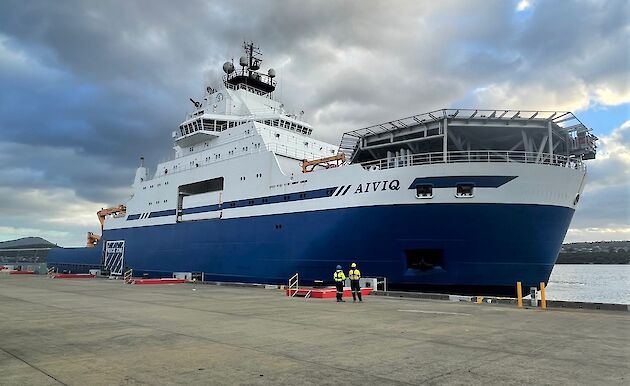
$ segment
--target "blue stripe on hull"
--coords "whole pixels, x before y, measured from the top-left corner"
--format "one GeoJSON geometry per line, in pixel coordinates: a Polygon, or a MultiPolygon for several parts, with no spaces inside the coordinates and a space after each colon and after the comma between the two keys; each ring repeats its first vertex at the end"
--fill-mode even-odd
{"type": "MultiPolygon", "coordinates": [[[[329,280],[336,264],[347,266],[356,260],[364,276],[386,276],[391,288],[441,289],[483,292],[511,292],[517,281],[522,281],[525,289],[548,279],[574,212],[571,208],[536,205],[486,204],[423,204],[350,208],[244,218],[204,220],[156,226],[105,231],[104,240],[125,240],[125,265],[139,272],[147,272],[156,275],[169,275],[175,271],[205,272],[206,280],[283,283],[296,271],[305,282],[320,279],[329,280]],[[441,267],[424,271],[408,268],[407,251],[419,249],[443,250],[441,267]]],[[[64,263],[61,256],[49,256],[49,265],[64,263]]]]}

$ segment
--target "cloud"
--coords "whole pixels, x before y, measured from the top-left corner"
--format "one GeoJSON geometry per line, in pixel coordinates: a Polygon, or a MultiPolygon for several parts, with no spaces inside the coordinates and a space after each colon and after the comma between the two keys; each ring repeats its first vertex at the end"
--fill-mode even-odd
{"type": "Polygon", "coordinates": [[[630,239],[630,119],[614,130],[611,134],[600,138],[597,159],[588,162],[587,177],[587,182],[567,237],[571,241],[586,241],[630,239]]]}
{"type": "MultiPolygon", "coordinates": [[[[163,0],[133,2],[29,1],[6,0],[0,3],[0,181],[1,187],[14,187],[14,192],[0,191],[0,199],[20,191],[65,192],[64,199],[79,199],[88,219],[103,203],[116,204],[126,199],[139,156],[144,156],[151,167],[171,153],[170,133],[189,110],[188,96],[197,97],[207,84],[220,82],[222,62],[241,55],[240,43],[252,39],[261,46],[264,56],[263,67],[276,67],[280,85],[276,93],[290,110],[303,111],[316,129],[314,136],[337,144],[342,132],[443,107],[476,107],[586,111],[594,107],[617,106],[630,102],[629,59],[624,48],[630,38],[627,3],[620,1],[509,2],[500,0],[423,2],[337,1],[235,1],[220,3],[192,0],[177,4],[163,0]]],[[[612,172],[593,166],[593,185],[620,178],[612,172]]],[[[2,218],[0,225],[26,229],[71,229],[65,225],[17,226],[2,218]]],[[[30,213],[27,200],[23,202],[24,213],[30,213]]],[[[37,196],[28,196],[36,208],[37,196]]]]}
{"type": "Polygon", "coordinates": [[[1,186],[0,191],[0,212],[2,216],[0,227],[0,240],[4,240],[30,236],[40,236],[60,245],[67,246],[77,246],[84,245],[86,232],[91,230],[100,234],[100,226],[95,212],[107,204],[85,200],[77,196],[73,190],[62,188],[51,188],[43,189],[1,186]]]}
{"type": "Polygon", "coordinates": [[[520,12],[525,10],[531,6],[531,5],[530,1],[526,0],[520,0],[517,5],[516,10],[520,12]]]}

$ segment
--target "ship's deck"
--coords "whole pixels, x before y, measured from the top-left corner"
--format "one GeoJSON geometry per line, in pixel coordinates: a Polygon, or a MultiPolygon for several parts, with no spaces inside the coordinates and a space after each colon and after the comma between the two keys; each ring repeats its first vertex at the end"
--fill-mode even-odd
{"type": "Polygon", "coordinates": [[[621,384],[629,371],[630,337],[627,333],[629,314],[620,312],[554,311],[518,310],[512,307],[438,301],[368,297],[361,303],[339,303],[329,300],[287,298],[282,291],[205,285],[149,286],[129,286],[118,281],[98,280],[77,281],[49,279],[45,277],[12,277],[0,276],[0,384],[11,385],[205,384],[335,384],[471,384],[621,384]]]}

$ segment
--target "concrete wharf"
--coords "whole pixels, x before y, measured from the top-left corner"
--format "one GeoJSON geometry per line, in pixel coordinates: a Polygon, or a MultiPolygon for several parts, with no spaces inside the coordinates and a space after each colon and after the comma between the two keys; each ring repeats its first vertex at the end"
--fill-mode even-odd
{"type": "Polygon", "coordinates": [[[185,284],[169,286],[131,286],[115,280],[56,280],[41,276],[17,276],[1,275],[0,283],[0,385],[175,385],[241,384],[306,385],[411,385],[566,384],[617,385],[630,383],[630,313],[600,310],[518,309],[509,305],[376,296],[369,296],[361,303],[287,297],[284,291],[263,288],[185,284]]]}

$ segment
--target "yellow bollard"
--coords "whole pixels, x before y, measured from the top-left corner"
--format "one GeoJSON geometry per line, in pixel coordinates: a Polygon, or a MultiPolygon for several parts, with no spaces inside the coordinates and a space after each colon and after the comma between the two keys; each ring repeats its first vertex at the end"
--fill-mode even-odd
{"type": "Polygon", "coordinates": [[[545,283],[543,282],[540,283],[541,299],[541,307],[543,310],[546,309],[546,302],[545,287],[545,283]]]}
{"type": "Polygon", "coordinates": [[[518,282],[517,283],[517,306],[518,308],[522,308],[523,307],[522,298],[522,286],[520,281],[518,282]]]}

